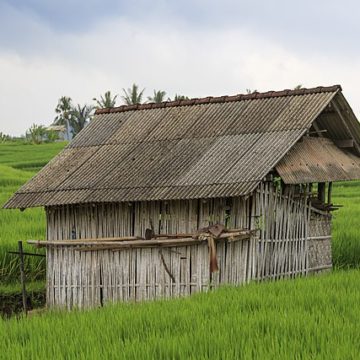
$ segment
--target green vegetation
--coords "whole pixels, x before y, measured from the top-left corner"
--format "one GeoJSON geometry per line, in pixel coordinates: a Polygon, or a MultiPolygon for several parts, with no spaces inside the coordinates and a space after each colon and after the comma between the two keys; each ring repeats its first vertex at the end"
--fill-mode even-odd
{"type": "Polygon", "coordinates": [[[93,98],[93,101],[95,101],[95,106],[97,109],[110,108],[114,108],[116,105],[116,100],[118,96],[119,95],[113,95],[112,96],[111,91],[106,91],[103,97],[102,94],[99,99],[95,98],[93,98]]]}
{"type": "Polygon", "coordinates": [[[152,96],[148,96],[147,98],[149,102],[160,103],[164,101],[165,101],[166,96],[166,92],[161,90],[153,90],[153,94],[152,96]]]}
{"type": "MultiPolygon", "coordinates": [[[[21,293],[21,283],[19,282],[12,282],[14,283],[6,284],[0,284],[0,294],[7,295],[9,295],[21,293]]],[[[45,291],[45,284],[42,282],[28,282],[26,285],[27,292],[41,292],[45,291]]]]}
{"type": "Polygon", "coordinates": [[[360,352],[360,306],[360,270],[351,270],[322,276],[249,285],[243,287],[223,288],[207,294],[202,293],[189,298],[138,304],[119,304],[86,312],[52,312],[27,319],[0,321],[0,341],[1,353],[4,358],[41,359],[192,359],[357,359],[360,352]]]}
{"type": "MultiPolygon", "coordinates": [[[[199,294],[189,298],[140,304],[124,304],[110,305],[104,308],[85,312],[51,312],[25,319],[0,320],[0,339],[1,357],[21,359],[30,358],[48,359],[67,358],[93,359],[102,358],[165,359],[169,358],[220,359],[234,358],[295,359],[357,359],[360,351],[360,326],[357,320],[360,315],[360,269],[343,271],[339,270],[323,276],[257,284],[253,283],[245,287],[223,288],[207,294],[199,294]]],[[[18,257],[7,254],[8,250],[16,250],[17,240],[30,238],[43,239],[45,235],[45,220],[43,209],[29,209],[24,212],[0,209],[0,294],[6,313],[16,312],[21,306],[18,284],[11,284],[18,276],[18,257]],[[9,311],[8,299],[17,306],[9,311]]],[[[360,267],[360,231],[357,226],[360,215],[360,182],[338,183],[334,187],[334,202],[345,206],[334,213],[333,240],[333,255],[336,268],[360,267]]],[[[4,203],[17,189],[64,147],[64,143],[30,145],[13,142],[0,144],[0,206],[4,203]]],[[[29,280],[43,279],[44,275],[44,258],[26,257],[26,269],[29,280]]],[[[44,297],[43,283],[36,283],[28,286],[34,304],[40,304],[44,297]]],[[[25,250],[36,251],[31,246],[25,250]]]]}
{"type": "Polygon", "coordinates": [[[145,89],[140,90],[138,85],[134,83],[131,88],[125,89],[123,89],[124,96],[123,94],[122,98],[123,100],[126,105],[133,105],[140,104],[142,103],[145,89]]]}
{"type": "MultiPolygon", "coordinates": [[[[53,143],[49,144],[33,145],[17,143],[6,143],[0,145],[0,206],[2,206],[17,189],[29,179],[42,167],[64,147],[65,143],[53,143]]],[[[45,233],[45,222],[44,211],[41,209],[29,209],[23,212],[16,210],[8,210],[0,209],[0,283],[8,283],[13,281],[19,277],[18,261],[17,257],[6,252],[17,250],[17,241],[31,239],[44,239],[45,233]]],[[[45,259],[38,257],[26,257],[26,270],[30,281],[44,278],[45,270],[45,259]]],[[[34,247],[25,246],[26,251],[34,251],[34,247]]]]}
{"type": "Polygon", "coordinates": [[[359,225],[360,217],[360,182],[344,182],[335,184],[334,198],[333,200],[335,204],[343,205],[344,206],[337,211],[333,212],[333,257],[334,265],[339,268],[360,267],[360,229],[359,225]]]}

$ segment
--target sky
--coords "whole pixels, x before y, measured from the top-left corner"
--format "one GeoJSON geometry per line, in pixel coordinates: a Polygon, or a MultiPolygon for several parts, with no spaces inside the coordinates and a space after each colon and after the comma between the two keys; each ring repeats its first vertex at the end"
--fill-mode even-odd
{"type": "Polygon", "coordinates": [[[341,84],[345,95],[356,114],[360,117],[360,49],[358,40],[360,33],[360,1],[307,0],[297,1],[274,0],[270,1],[198,0],[169,1],[163,0],[142,1],[88,0],[0,0],[0,105],[2,113],[0,120],[0,132],[16,136],[23,134],[33,123],[49,125],[54,121],[56,103],[61,96],[70,96],[75,104],[91,104],[93,99],[108,90],[119,95],[118,105],[121,105],[122,89],[130,87],[134,83],[145,89],[145,95],[151,95],[154,89],[166,91],[168,95],[181,94],[191,97],[226,95],[245,93],[247,89],[261,91],[280,90],[301,84],[305,87],[324,86],[341,84]]]}

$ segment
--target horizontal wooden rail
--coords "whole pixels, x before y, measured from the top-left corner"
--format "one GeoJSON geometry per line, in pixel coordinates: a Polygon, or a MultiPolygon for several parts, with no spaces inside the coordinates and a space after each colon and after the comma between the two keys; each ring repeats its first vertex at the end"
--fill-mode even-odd
{"type": "MultiPolygon", "coordinates": [[[[21,254],[29,256],[45,257],[47,256],[45,254],[41,254],[33,253],[24,252],[21,254]]],[[[20,255],[20,252],[18,251],[8,251],[9,255],[10,254],[20,255]]]]}
{"type": "Polygon", "coordinates": [[[324,240],[331,239],[332,237],[331,235],[328,235],[324,236],[316,236],[310,237],[304,238],[306,237],[296,238],[290,238],[272,239],[257,239],[261,242],[275,243],[280,242],[292,242],[310,240],[324,240]]]}
{"type": "MultiPolygon", "coordinates": [[[[181,234],[182,236],[186,235],[188,237],[177,238],[179,237],[169,238],[164,238],[165,235],[150,240],[146,240],[133,237],[129,240],[124,238],[112,238],[92,239],[48,241],[32,240],[28,240],[27,243],[38,247],[65,246],[77,246],[76,250],[96,250],[117,249],[129,247],[169,246],[178,246],[196,244],[207,241],[212,235],[208,233],[201,233],[197,234],[181,234]]],[[[248,230],[233,230],[235,231],[221,233],[217,238],[213,237],[217,240],[226,240],[233,241],[249,239],[253,232],[248,230]]]]}

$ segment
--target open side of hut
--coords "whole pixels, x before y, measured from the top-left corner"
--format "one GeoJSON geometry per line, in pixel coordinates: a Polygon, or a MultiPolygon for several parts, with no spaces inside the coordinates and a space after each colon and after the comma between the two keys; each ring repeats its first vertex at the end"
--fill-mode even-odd
{"type": "Polygon", "coordinates": [[[338,86],[187,100],[98,110],[94,119],[70,144],[7,202],[5,208],[45,207],[47,219],[47,240],[37,245],[47,247],[47,306],[86,307],[100,305],[109,301],[150,299],[190,294],[226,283],[241,284],[253,279],[275,279],[331,269],[331,211],[336,209],[331,200],[332,181],[360,179],[360,125],[338,86]]]}

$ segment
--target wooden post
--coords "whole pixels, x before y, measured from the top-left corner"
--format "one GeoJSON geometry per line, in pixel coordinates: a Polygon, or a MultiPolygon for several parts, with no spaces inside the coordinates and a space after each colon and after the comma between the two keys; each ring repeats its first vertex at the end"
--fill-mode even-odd
{"type": "Polygon", "coordinates": [[[328,187],[328,204],[331,204],[332,202],[332,187],[333,183],[331,182],[329,182],[328,187]]]}
{"type": "Polygon", "coordinates": [[[323,203],[325,203],[325,183],[323,182],[319,182],[318,185],[318,200],[319,200],[323,203]]]}
{"type": "Polygon", "coordinates": [[[26,292],[25,279],[24,260],[24,255],[23,253],[22,240],[18,241],[18,246],[20,262],[21,283],[22,291],[22,295],[23,309],[26,316],[27,314],[27,299],[26,292]]]}

